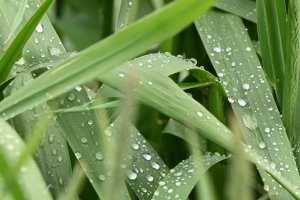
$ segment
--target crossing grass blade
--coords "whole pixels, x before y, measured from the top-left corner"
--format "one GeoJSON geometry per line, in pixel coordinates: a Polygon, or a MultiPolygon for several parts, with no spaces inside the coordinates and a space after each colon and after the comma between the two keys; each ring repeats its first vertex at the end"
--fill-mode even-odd
{"type": "Polygon", "coordinates": [[[208,153],[201,158],[203,159],[197,159],[193,156],[190,158],[179,163],[175,168],[171,169],[170,173],[161,181],[159,186],[154,193],[153,200],[176,199],[187,199],[191,191],[195,186],[201,176],[201,174],[208,170],[211,167],[217,163],[227,158],[226,156],[217,155],[217,154],[208,153]],[[203,167],[199,169],[199,165],[203,165],[203,167]],[[198,163],[203,161],[203,164],[198,163]]]}
{"type": "MultiPolygon", "coordinates": [[[[14,39],[8,48],[2,56],[1,55],[0,62],[0,83],[4,82],[9,74],[13,65],[17,60],[21,58],[23,48],[37,26],[39,22],[50,6],[53,2],[53,0],[46,0],[40,7],[30,19],[24,26],[22,29],[14,39]]],[[[6,6],[5,3],[0,3],[1,8],[2,6],[1,11],[5,9],[6,6]]],[[[3,15],[2,21],[7,20],[5,15],[3,15]]],[[[14,32],[16,30],[10,30],[14,32]]],[[[21,16],[17,16],[15,17],[19,17],[21,16]]],[[[11,37],[10,35],[7,37],[11,37]]]]}
{"type": "MultiPolygon", "coordinates": [[[[197,20],[195,23],[213,65],[227,93],[229,102],[231,102],[234,111],[240,122],[244,127],[246,143],[256,150],[258,154],[264,157],[278,167],[283,163],[287,164],[288,169],[282,170],[282,176],[291,181],[294,185],[298,185],[300,180],[293,157],[291,147],[283,127],[282,121],[268,84],[260,65],[259,61],[253,47],[250,39],[241,20],[235,16],[218,12],[210,11],[202,18],[197,20]]],[[[271,195],[271,199],[287,199],[292,198],[283,189],[276,189],[279,195],[271,195]]],[[[269,186],[275,184],[260,170],[262,176],[265,180],[265,184],[269,186]]],[[[274,187],[278,188],[276,182],[274,187]]]]}
{"type": "Polygon", "coordinates": [[[181,0],[172,3],[159,11],[133,24],[126,29],[92,46],[66,62],[61,66],[48,72],[37,78],[31,83],[24,87],[18,92],[2,101],[0,105],[0,113],[5,118],[10,118],[31,107],[37,103],[37,99],[41,102],[51,99],[62,93],[107,71],[146,50],[152,45],[165,39],[173,35],[189,24],[195,18],[206,11],[215,2],[212,0],[208,1],[186,0],[181,0]],[[185,15],[175,22],[173,18],[185,12],[185,15]],[[32,98],[33,92],[35,97],[32,98]]]}
{"type": "Polygon", "coordinates": [[[290,52],[287,59],[288,64],[285,71],[286,75],[285,81],[284,92],[283,104],[282,109],[283,121],[290,139],[292,146],[296,145],[296,149],[294,152],[296,160],[298,167],[300,166],[298,149],[299,141],[299,130],[296,125],[297,123],[299,107],[299,84],[300,62],[299,58],[300,48],[300,29],[299,25],[300,17],[300,6],[299,1],[293,0],[289,2],[289,10],[288,17],[289,15],[288,25],[288,29],[290,34],[288,40],[288,48],[290,52]]]}
{"type": "Polygon", "coordinates": [[[255,2],[248,0],[221,0],[214,6],[216,7],[223,10],[241,17],[255,23],[257,22],[256,10],[256,6],[255,2]]]}
{"type": "Polygon", "coordinates": [[[257,3],[258,33],[260,45],[262,56],[262,60],[263,66],[267,76],[274,87],[276,94],[279,107],[282,108],[283,96],[283,91],[285,72],[286,67],[288,67],[287,57],[288,51],[287,46],[287,24],[286,17],[287,19],[285,0],[271,1],[258,0],[257,3]]]}
{"type": "MultiPolygon", "coordinates": [[[[54,197],[58,197],[60,193],[64,191],[68,183],[71,176],[71,164],[69,156],[68,146],[64,139],[60,129],[54,121],[50,120],[51,121],[46,123],[49,124],[45,130],[46,130],[41,142],[37,139],[38,145],[39,147],[35,153],[35,159],[40,169],[46,183],[51,186],[49,189],[54,197]],[[39,144],[44,144],[40,146],[39,144]]],[[[44,113],[49,110],[47,104],[44,104],[31,110],[23,113],[14,118],[10,121],[13,126],[16,130],[24,139],[28,141],[28,139],[32,140],[32,136],[38,124],[45,120],[40,119],[46,116],[44,115],[37,116],[41,113],[44,113]]],[[[18,76],[5,92],[12,93],[17,90],[29,81],[33,79],[30,74],[23,74],[22,76],[18,76]]],[[[50,116],[52,114],[46,113],[50,116]]]]}
{"type": "Polygon", "coordinates": [[[0,195],[1,199],[11,199],[12,197],[24,200],[28,199],[32,200],[36,199],[36,200],[40,199],[51,200],[51,197],[40,173],[32,158],[29,158],[21,167],[17,172],[13,171],[16,164],[20,158],[20,154],[25,146],[22,140],[14,130],[2,119],[0,119],[0,123],[1,127],[0,134],[1,135],[0,144],[1,158],[2,156],[1,168],[0,195]],[[36,187],[31,187],[34,185],[36,187]]]}
{"type": "Polygon", "coordinates": [[[118,14],[116,25],[116,29],[115,31],[117,32],[127,27],[129,21],[129,17],[131,8],[132,2],[131,0],[121,0],[120,8],[118,14]]]}

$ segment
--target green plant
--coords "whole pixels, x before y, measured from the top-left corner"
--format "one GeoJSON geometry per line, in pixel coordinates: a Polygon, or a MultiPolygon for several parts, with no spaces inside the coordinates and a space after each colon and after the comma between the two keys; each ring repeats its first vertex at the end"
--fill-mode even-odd
{"type": "Polygon", "coordinates": [[[299,155],[298,118],[298,94],[299,4],[297,0],[283,1],[222,0],[217,3],[213,0],[178,0],[173,2],[165,0],[139,1],[135,0],[69,1],[56,1],[56,7],[49,10],[50,21],[45,14],[54,0],[45,0],[42,4],[37,0],[8,1],[0,1],[0,87],[1,91],[0,114],[0,199],[154,199],[300,199],[299,155]]]}

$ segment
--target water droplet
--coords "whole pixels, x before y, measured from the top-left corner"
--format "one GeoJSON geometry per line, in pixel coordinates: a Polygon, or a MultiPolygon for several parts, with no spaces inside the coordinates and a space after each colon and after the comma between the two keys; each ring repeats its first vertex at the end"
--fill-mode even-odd
{"type": "Polygon", "coordinates": [[[157,171],[160,167],[160,165],[158,163],[154,162],[153,163],[152,161],[151,166],[153,169],[157,169],[157,171]]]}
{"type": "Polygon", "coordinates": [[[84,144],[86,144],[88,141],[86,137],[83,137],[79,140],[84,144]]]}
{"type": "Polygon", "coordinates": [[[244,90],[249,90],[250,89],[250,85],[248,83],[244,83],[246,84],[242,84],[244,85],[242,86],[244,90]]]}
{"type": "Polygon", "coordinates": [[[137,179],[137,173],[131,171],[127,171],[126,176],[127,174],[128,179],[133,180],[137,179]]]}
{"type": "Polygon", "coordinates": [[[164,181],[160,181],[159,184],[159,186],[163,186],[167,183],[164,181]]]}
{"type": "Polygon", "coordinates": [[[24,58],[25,57],[21,57],[17,62],[15,62],[16,65],[20,65],[21,66],[25,64],[26,62],[24,58]]]}
{"type": "Polygon", "coordinates": [[[131,147],[132,149],[137,150],[139,149],[139,145],[137,144],[132,144],[131,147]]]}
{"type": "Polygon", "coordinates": [[[76,158],[79,159],[81,158],[81,154],[78,152],[76,152],[75,155],[76,158]]]}
{"type": "Polygon", "coordinates": [[[248,53],[249,51],[250,53],[251,49],[250,47],[246,47],[245,49],[248,53]]]}
{"type": "Polygon", "coordinates": [[[265,128],[265,132],[268,133],[270,133],[270,128],[266,127],[268,128],[265,128]]]}
{"type": "Polygon", "coordinates": [[[149,82],[148,80],[148,84],[151,85],[154,83],[150,81],[149,82]]]}
{"type": "Polygon", "coordinates": [[[154,180],[153,176],[149,175],[147,175],[146,178],[149,182],[152,182],[154,180]]]}
{"type": "Polygon", "coordinates": [[[218,73],[218,75],[217,73],[218,77],[222,78],[223,76],[224,78],[224,74],[222,73],[218,73]]]}
{"type": "Polygon", "coordinates": [[[38,24],[35,30],[37,31],[35,32],[42,33],[43,31],[43,25],[42,24],[38,24]]]}
{"type": "Polygon", "coordinates": [[[261,149],[265,149],[266,148],[266,144],[264,142],[260,142],[259,145],[260,150],[261,149]]]}
{"type": "Polygon", "coordinates": [[[54,141],[55,136],[54,135],[50,135],[48,138],[48,141],[51,145],[54,141]]]}
{"type": "Polygon", "coordinates": [[[203,113],[199,111],[197,112],[197,116],[202,117],[203,117],[203,113]]]}
{"type": "Polygon", "coordinates": [[[173,189],[167,189],[169,190],[166,192],[171,193],[173,192],[173,189]]]}
{"type": "Polygon", "coordinates": [[[70,93],[67,98],[69,99],[67,100],[73,101],[77,98],[76,97],[73,93],[70,93]]]}
{"type": "Polygon", "coordinates": [[[125,74],[121,73],[120,72],[119,77],[124,78],[125,76],[125,74]]]}
{"type": "Polygon", "coordinates": [[[194,58],[190,58],[192,59],[188,59],[190,60],[188,61],[191,65],[196,66],[197,64],[197,60],[194,58]]]}
{"type": "Polygon", "coordinates": [[[219,53],[222,51],[220,47],[214,47],[213,50],[214,52],[219,53]]]}
{"type": "Polygon", "coordinates": [[[80,86],[76,86],[75,89],[78,93],[79,92],[82,90],[82,87],[80,86]]]}
{"type": "Polygon", "coordinates": [[[101,152],[97,152],[95,155],[96,159],[100,161],[103,160],[104,157],[102,153],[101,152]]]}
{"type": "Polygon", "coordinates": [[[98,178],[100,181],[104,181],[106,179],[105,175],[102,174],[98,176],[98,178]]]}
{"type": "Polygon", "coordinates": [[[269,186],[265,184],[264,186],[264,190],[268,192],[270,190],[269,186]]]}
{"type": "Polygon", "coordinates": [[[247,105],[247,102],[243,99],[239,98],[238,100],[238,104],[243,107],[247,105]]]}
{"type": "Polygon", "coordinates": [[[231,103],[231,104],[235,102],[235,100],[233,98],[229,97],[228,98],[229,103],[231,103]]]}
{"type": "Polygon", "coordinates": [[[246,114],[242,116],[242,119],[243,123],[245,126],[246,127],[251,130],[255,130],[256,129],[258,125],[257,126],[257,121],[255,117],[253,116],[251,116],[246,114]]]}
{"type": "Polygon", "coordinates": [[[48,51],[51,56],[58,56],[63,53],[59,48],[52,47],[48,47],[48,51]]]}
{"type": "Polygon", "coordinates": [[[60,177],[59,180],[59,184],[62,185],[63,185],[64,181],[62,177],[60,177]]]}
{"type": "Polygon", "coordinates": [[[151,158],[152,158],[150,154],[143,154],[142,157],[146,160],[151,160],[151,158]]]}
{"type": "Polygon", "coordinates": [[[88,125],[93,125],[93,120],[88,120],[87,124],[88,122],[88,125]]]}
{"type": "Polygon", "coordinates": [[[60,163],[63,159],[61,155],[57,157],[57,159],[60,163]]]}

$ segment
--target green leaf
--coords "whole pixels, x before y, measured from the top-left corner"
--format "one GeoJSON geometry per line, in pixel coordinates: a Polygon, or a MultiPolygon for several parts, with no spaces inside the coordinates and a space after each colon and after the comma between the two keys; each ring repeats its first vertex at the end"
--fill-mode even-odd
{"type": "MultiPolygon", "coordinates": [[[[139,132],[132,124],[128,124],[129,130],[129,137],[127,142],[123,142],[128,146],[129,151],[124,159],[124,163],[127,163],[125,168],[124,168],[127,179],[127,181],[133,190],[140,199],[151,199],[154,193],[156,188],[159,186],[159,182],[163,180],[165,176],[169,171],[167,167],[164,162],[156,152],[139,132]]],[[[114,139],[116,139],[118,135],[123,134],[122,125],[121,127],[122,120],[118,119],[112,123],[106,131],[106,133],[110,135],[111,144],[109,145],[114,145],[115,143],[114,139]]]]}
{"type": "Polygon", "coordinates": [[[170,173],[158,184],[160,185],[155,192],[152,200],[176,199],[188,199],[190,193],[205,171],[207,171],[209,168],[227,158],[226,156],[222,156],[218,154],[208,153],[201,158],[203,159],[196,159],[192,157],[179,163],[176,167],[170,170],[170,173]],[[199,165],[203,165],[200,169],[199,165]],[[203,161],[203,164],[198,163],[203,161]]]}
{"type": "MultiPolygon", "coordinates": [[[[30,37],[37,26],[39,22],[50,6],[52,4],[53,0],[46,0],[40,7],[25,25],[2,56],[0,59],[0,83],[4,82],[6,79],[14,63],[21,57],[22,51],[27,41],[30,37]]],[[[5,4],[1,3],[0,5],[2,10],[6,8],[5,4]]],[[[12,30],[13,32],[16,30],[12,30]]]]}
{"type": "Polygon", "coordinates": [[[118,16],[116,24],[116,32],[117,32],[127,27],[129,21],[129,17],[131,8],[133,2],[130,0],[121,0],[120,8],[118,14],[118,16]]]}
{"type": "Polygon", "coordinates": [[[8,199],[12,199],[12,195],[16,199],[20,199],[41,200],[39,199],[51,200],[50,194],[48,192],[47,188],[39,171],[35,163],[32,158],[29,158],[21,167],[18,171],[13,171],[16,164],[20,158],[20,155],[25,146],[23,142],[16,132],[2,119],[0,119],[0,155],[2,158],[0,168],[1,166],[0,174],[1,172],[0,187],[0,197],[4,200],[8,199]],[[7,188],[10,193],[11,194],[7,193],[7,188]]]}
{"type": "MultiPolygon", "coordinates": [[[[291,147],[287,137],[278,111],[270,89],[252,45],[251,41],[240,18],[232,15],[218,12],[209,12],[202,18],[197,20],[195,23],[205,47],[210,57],[212,63],[227,93],[229,102],[231,103],[234,111],[240,122],[244,127],[246,143],[260,155],[274,164],[278,169],[284,163],[285,168],[281,171],[282,176],[289,180],[295,185],[299,185],[300,180],[293,157],[291,147]]],[[[270,195],[272,199],[286,199],[290,198],[288,193],[283,190],[266,175],[260,170],[261,174],[265,181],[265,184],[271,188],[276,187],[274,192],[278,192],[278,195],[270,195]]]]}
{"type": "Polygon", "coordinates": [[[274,87],[277,96],[277,100],[280,108],[282,107],[283,97],[283,90],[284,84],[285,70],[287,66],[287,58],[288,50],[286,45],[287,43],[287,24],[286,17],[287,19],[285,0],[270,1],[258,0],[257,3],[258,32],[260,47],[261,49],[263,66],[267,76],[274,87]]]}
{"type": "MultiPolygon", "coordinates": [[[[68,146],[62,134],[60,129],[54,119],[52,118],[49,123],[41,143],[42,144],[35,153],[35,159],[40,169],[46,183],[51,186],[49,189],[54,197],[58,197],[61,192],[64,192],[71,176],[71,164],[69,156],[68,146]]],[[[41,123],[41,118],[45,117],[43,114],[41,117],[40,113],[49,112],[49,108],[47,104],[43,104],[29,111],[24,112],[10,120],[16,131],[20,133],[23,138],[27,140],[31,138],[38,124],[41,123]]],[[[22,74],[15,79],[12,85],[10,85],[6,92],[8,93],[12,93],[22,87],[29,82],[33,80],[30,74],[22,74]]]]}
{"type": "MultiPolygon", "coordinates": [[[[292,146],[299,142],[299,133],[298,135],[300,129],[297,129],[297,119],[299,119],[296,113],[300,110],[296,108],[298,108],[299,100],[299,85],[300,63],[299,57],[300,49],[300,41],[299,37],[300,33],[300,28],[299,24],[300,18],[300,5],[299,1],[291,0],[289,3],[289,12],[288,29],[290,34],[288,39],[288,46],[289,50],[288,59],[289,64],[287,66],[285,72],[286,74],[284,90],[284,95],[282,109],[283,121],[288,135],[291,140],[292,146]]],[[[298,168],[300,166],[299,159],[297,159],[298,168]]],[[[298,157],[297,149],[295,152],[296,157],[298,157]]]]}
{"type": "Polygon", "coordinates": [[[214,2],[213,0],[208,1],[186,0],[180,0],[169,5],[157,12],[137,22],[126,29],[96,44],[70,59],[58,68],[51,70],[47,73],[39,77],[16,93],[2,101],[0,105],[0,113],[5,118],[10,118],[37,104],[38,102],[42,102],[52,98],[70,89],[79,84],[91,79],[108,71],[119,64],[137,55],[146,50],[150,46],[167,38],[173,35],[189,24],[193,19],[206,11],[214,2]],[[175,21],[172,19],[185,12],[184,16],[175,21]],[[17,104],[10,100],[11,99],[17,100],[17,104]]]}
{"type": "Polygon", "coordinates": [[[214,6],[216,7],[223,10],[231,13],[236,15],[253,22],[255,23],[257,22],[256,15],[256,6],[255,2],[248,0],[221,0],[214,6]]]}

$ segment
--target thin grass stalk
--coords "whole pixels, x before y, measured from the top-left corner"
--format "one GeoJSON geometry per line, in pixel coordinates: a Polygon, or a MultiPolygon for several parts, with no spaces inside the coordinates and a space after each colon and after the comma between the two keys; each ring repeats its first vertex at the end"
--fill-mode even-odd
{"type": "MultiPolygon", "coordinates": [[[[299,0],[290,0],[289,5],[289,20],[288,25],[289,25],[288,29],[290,34],[289,37],[288,48],[290,53],[289,56],[289,64],[285,71],[286,76],[284,88],[283,111],[283,121],[288,135],[293,145],[298,141],[300,135],[295,135],[295,131],[298,131],[295,127],[295,112],[298,112],[296,107],[299,101],[298,89],[299,87],[300,60],[300,24],[299,26],[300,20],[300,4],[299,0]]],[[[296,153],[297,162],[298,167],[300,166],[298,153],[296,153]]]]}

